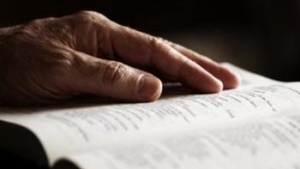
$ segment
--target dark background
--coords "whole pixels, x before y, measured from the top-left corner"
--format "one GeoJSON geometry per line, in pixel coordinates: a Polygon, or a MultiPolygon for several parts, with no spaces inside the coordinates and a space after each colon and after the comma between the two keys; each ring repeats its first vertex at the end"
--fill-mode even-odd
{"type": "Polygon", "coordinates": [[[300,59],[299,55],[300,29],[299,23],[300,13],[300,0],[286,0],[282,1],[270,0],[228,0],[224,1],[216,0],[210,0],[160,1],[152,1],[146,0],[134,2],[130,1],[102,0],[89,0],[63,1],[51,0],[22,1],[10,0],[5,2],[1,2],[0,13],[0,26],[6,26],[23,23],[36,18],[41,18],[51,16],[60,16],[70,14],[82,10],[94,10],[102,13],[111,19],[122,24],[159,36],[163,37],[181,44],[193,49],[218,61],[228,61],[250,70],[276,79],[285,81],[300,80],[298,66],[300,59]]]}
{"type": "MultiPolygon", "coordinates": [[[[146,0],[134,2],[130,1],[102,0],[90,0],[62,1],[51,0],[23,1],[9,0],[0,3],[0,27],[24,23],[36,18],[41,18],[51,16],[61,16],[73,13],[82,10],[95,10],[105,15],[111,19],[122,24],[171,40],[193,49],[218,61],[228,61],[247,69],[267,76],[278,80],[289,81],[300,80],[298,65],[300,60],[300,28],[299,24],[300,14],[300,1],[298,0],[228,0],[224,1],[216,0],[197,0],[173,1],[169,2],[165,1],[152,1],[146,0]]],[[[18,161],[18,162],[8,164],[20,165],[26,165],[18,161]]],[[[6,157],[0,161],[9,161],[6,157]]]]}

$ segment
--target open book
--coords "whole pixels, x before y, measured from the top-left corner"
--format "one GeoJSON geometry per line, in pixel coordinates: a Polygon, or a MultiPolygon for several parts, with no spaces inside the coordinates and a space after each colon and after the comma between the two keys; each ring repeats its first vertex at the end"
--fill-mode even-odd
{"type": "Polygon", "coordinates": [[[237,89],[224,91],[218,94],[200,95],[181,92],[164,96],[155,102],[130,104],[72,104],[58,107],[22,108],[0,108],[0,147],[13,152],[39,165],[57,169],[62,168],[97,169],[198,169],[202,168],[209,169],[221,168],[236,169],[300,169],[300,83],[286,83],[274,81],[246,71],[232,65],[226,64],[240,73],[242,80],[242,86],[237,89]]]}

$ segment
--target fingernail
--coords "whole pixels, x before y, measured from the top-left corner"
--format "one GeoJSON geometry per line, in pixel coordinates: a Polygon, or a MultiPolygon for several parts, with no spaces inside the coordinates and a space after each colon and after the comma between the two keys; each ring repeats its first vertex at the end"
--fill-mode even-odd
{"type": "Polygon", "coordinates": [[[160,94],[162,89],[160,81],[154,77],[149,75],[143,75],[143,76],[140,80],[138,86],[138,93],[139,97],[143,100],[148,101],[154,100],[158,98],[160,94]]]}
{"type": "Polygon", "coordinates": [[[215,91],[213,91],[217,93],[222,91],[224,87],[223,84],[223,82],[221,80],[217,79],[215,79],[216,81],[215,91]]]}

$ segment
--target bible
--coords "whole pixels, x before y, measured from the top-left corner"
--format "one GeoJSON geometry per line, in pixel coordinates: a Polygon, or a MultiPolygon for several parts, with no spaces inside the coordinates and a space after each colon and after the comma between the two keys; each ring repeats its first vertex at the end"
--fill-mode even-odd
{"type": "Polygon", "coordinates": [[[194,94],[177,85],[166,85],[163,96],[158,100],[150,103],[78,102],[53,106],[22,108],[0,107],[0,147],[40,166],[58,169],[66,168],[83,169],[198,169],[202,168],[209,169],[223,168],[238,169],[242,168],[247,169],[300,169],[300,82],[279,82],[242,69],[227,62],[225,65],[239,73],[243,82],[239,88],[225,91],[215,94],[194,94]]]}

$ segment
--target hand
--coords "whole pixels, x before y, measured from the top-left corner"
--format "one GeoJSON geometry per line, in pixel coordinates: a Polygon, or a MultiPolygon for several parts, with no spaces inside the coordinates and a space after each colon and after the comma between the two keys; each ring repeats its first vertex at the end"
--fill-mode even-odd
{"type": "Polygon", "coordinates": [[[98,13],[85,11],[73,15],[60,18],[48,18],[35,20],[27,24],[13,27],[0,29],[0,104],[5,105],[24,105],[54,103],[84,93],[110,97],[121,100],[142,102],[155,100],[161,95],[162,83],[159,78],[180,82],[197,92],[208,93],[220,92],[224,88],[233,88],[238,86],[240,79],[231,71],[208,58],[181,46],[149,35],[118,24],[98,13]],[[144,70],[156,72],[155,76],[144,70]]]}

